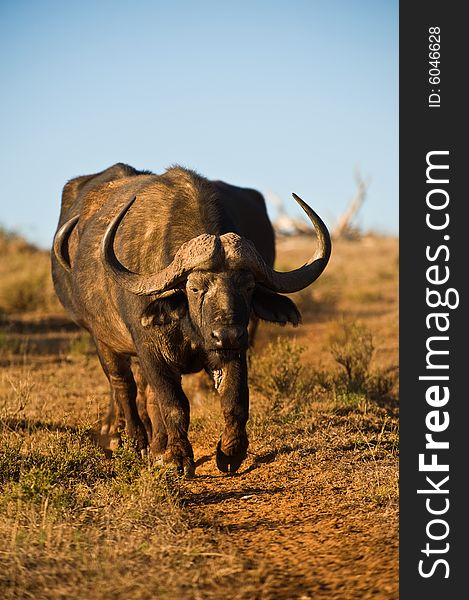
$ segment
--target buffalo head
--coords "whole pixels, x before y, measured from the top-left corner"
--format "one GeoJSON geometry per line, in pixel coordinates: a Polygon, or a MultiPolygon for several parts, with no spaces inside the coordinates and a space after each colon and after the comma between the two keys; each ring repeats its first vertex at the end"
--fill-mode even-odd
{"type": "Polygon", "coordinates": [[[203,234],[188,241],[181,246],[168,266],[162,270],[151,274],[137,274],[127,269],[117,258],[113,250],[115,236],[119,226],[135,199],[128,202],[109,224],[101,244],[101,258],[108,273],[121,286],[136,295],[157,297],[146,308],[141,316],[141,322],[144,327],[163,325],[179,320],[188,315],[193,332],[207,351],[239,351],[247,348],[248,340],[247,327],[252,311],[261,319],[282,324],[289,322],[296,326],[300,321],[300,315],[294,303],[282,294],[295,292],[305,288],[318,278],[327,264],[331,249],[330,238],[326,227],[316,213],[295,194],[294,197],[309,217],[318,236],[318,248],[309,261],[298,269],[288,272],[277,272],[264,261],[252,242],[234,233],[227,233],[219,236],[203,234]]]}

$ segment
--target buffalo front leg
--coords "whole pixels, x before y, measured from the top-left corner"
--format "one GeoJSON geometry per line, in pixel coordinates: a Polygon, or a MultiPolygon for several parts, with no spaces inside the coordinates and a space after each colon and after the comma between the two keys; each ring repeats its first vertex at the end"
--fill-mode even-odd
{"type": "Polygon", "coordinates": [[[127,433],[136,443],[139,450],[144,449],[147,445],[147,437],[144,426],[139,416],[136,403],[137,387],[132,372],[130,358],[129,356],[115,353],[106,345],[100,341],[95,340],[99,358],[101,365],[110,385],[111,397],[111,410],[116,411],[117,415],[123,414],[125,421],[125,428],[127,433]]]}
{"type": "Polygon", "coordinates": [[[164,420],[160,408],[160,404],[156,394],[152,387],[148,385],[146,393],[148,415],[151,422],[152,434],[150,440],[150,451],[153,456],[162,457],[167,449],[168,443],[168,436],[164,420]]]}
{"type": "Polygon", "coordinates": [[[147,393],[147,409],[152,425],[152,438],[150,442],[150,448],[153,455],[162,455],[165,463],[174,464],[180,472],[190,477],[195,471],[193,450],[188,438],[188,431],[190,419],[190,411],[189,402],[181,386],[181,377],[165,370],[159,370],[150,365],[144,372],[150,384],[150,389],[147,393]]]}
{"type": "Polygon", "coordinates": [[[147,407],[147,396],[150,388],[143,374],[139,362],[136,360],[132,360],[132,371],[137,388],[136,402],[138,414],[145,428],[148,440],[149,442],[152,437],[152,428],[151,421],[148,414],[147,407]]]}
{"type": "Polygon", "coordinates": [[[111,392],[109,402],[108,411],[102,422],[101,431],[101,435],[113,437],[118,435],[119,431],[123,431],[125,427],[125,420],[123,412],[114,399],[113,395],[111,392]]]}
{"type": "Polygon", "coordinates": [[[215,386],[220,396],[225,425],[223,433],[217,446],[216,457],[217,467],[223,472],[236,472],[247,455],[247,449],[249,444],[246,432],[246,424],[248,419],[249,405],[249,391],[248,386],[246,357],[243,353],[238,359],[227,362],[219,371],[214,371],[215,386]]]}
{"type": "Polygon", "coordinates": [[[154,456],[162,456],[166,450],[167,442],[167,436],[166,431],[154,390],[148,383],[143,373],[139,362],[134,360],[132,364],[132,370],[137,387],[137,395],[136,400],[138,413],[144,425],[149,443],[150,453],[154,456]]]}

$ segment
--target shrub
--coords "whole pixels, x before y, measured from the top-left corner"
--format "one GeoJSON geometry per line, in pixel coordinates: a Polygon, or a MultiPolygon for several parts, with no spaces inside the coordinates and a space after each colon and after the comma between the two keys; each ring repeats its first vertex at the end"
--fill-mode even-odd
{"type": "Polygon", "coordinates": [[[367,381],[370,375],[369,368],[374,350],[372,335],[366,327],[354,321],[344,319],[339,324],[329,338],[330,350],[335,360],[345,370],[346,384],[348,391],[353,392],[361,392],[365,390],[367,381]]]}
{"type": "Polygon", "coordinates": [[[120,444],[117,449],[113,452],[113,471],[119,483],[132,484],[138,477],[142,467],[142,459],[138,454],[135,442],[125,432],[121,436],[120,444]]]}
{"type": "Polygon", "coordinates": [[[47,281],[45,272],[33,273],[20,273],[15,281],[10,281],[3,290],[3,304],[6,310],[18,312],[31,311],[44,308],[48,305],[44,291],[47,281]]]}
{"type": "Polygon", "coordinates": [[[21,461],[20,454],[22,445],[21,441],[10,442],[10,440],[6,440],[0,447],[0,486],[9,481],[18,481],[20,476],[21,466],[21,461]]]}
{"type": "Polygon", "coordinates": [[[150,493],[154,499],[160,501],[167,500],[176,501],[178,497],[179,479],[170,467],[162,467],[149,459],[145,460],[136,451],[134,443],[124,434],[122,443],[111,459],[107,459],[103,450],[91,441],[91,433],[87,428],[76,432],[72,431],[59,432],[50,439],[46,447],[36,448],[27,448],[23,440],[13,440],[4,435],[0,442],[0,512],[3,502],[7,504],[12,501],[39,508],[44,502],[59,513],[76,514],[97,501],[97,495],[118,501],[138,495],[144,490],[150,493]]]}
{"type": "Polygon", "coordinates": [[[40,504],[47,497],[51,505],[58,507],[72,507],[77,504],[82,504],[86,495],[86,490],[98,481],[108,478],[111,474],[108,463],[104,459],[104,452],[92,443],[86,430],[77,433],[64,432],[57,435],[50,445],[48,454],[36,450],[22,451],[20,442],[12,443],[5,439],[0,448],[0,485],[9,486],[10,496],[15,496],[23,500],[40,504]]]}
{"type": "Polygon", "coordinates": [[[60,306],[55,294],[53,287],[50,269],[50,257],[47,251],[41,250],[30,244],[17,234],[6,232],[0,228],[0,250],[3,260],[0,266],[0,312],[8,313],[47,310],[60,310],[60,306]]]}
{"type": "Polygon", "coordinates": [[[32,312],[42,310],[58,309],[59,305],[53,288],[48,260],[46,261],[42,255],[39,260],[36,257],[32,266],[28,261],[23,262],[19,261],[17,268],[13,271],[2,274],[2,282],[0,288],[0,311],[5,313],[24,312],[32,312]]]}
{"type": "Polygon", "coordinates": [[[392,398],[392,393],[397,383],[397,369],[391,368],[384,370],[372,371],[370,367],[374,351],[374,346],[372,334],[365,326],[355,321],[343,319],[338,324],[329,338],[329,349],[335,360],[342,369],[339,373],[318,371],[314,374],[316,382],[325,390],[333,393],[335,400],[346,407],[366,410],[367,404],[370,399],[377,402],[388,401],[392,398]]]}
{"type": "Polygon", "coordinates": [[[299,410],[303,401],[309,397],[312,389],[312,381],[301,362],[301,358],[304,348],[297,343],[285,337],[278,337],[275,341],[268,344],[264,351],[251,360],[249,376],[251,386],[271,400],[271,411],[283,413],[288,412],[292,414],[299,410]]]}

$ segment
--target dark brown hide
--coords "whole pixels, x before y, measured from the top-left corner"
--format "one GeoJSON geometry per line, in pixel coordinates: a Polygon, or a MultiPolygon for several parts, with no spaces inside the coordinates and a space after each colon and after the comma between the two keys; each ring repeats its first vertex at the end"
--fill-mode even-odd
{"type": "MultiPolygon", "coordinates": [[[[174,166],[161,176],[118,164],[98,174],[75,178],[64,186],[60,218],[52,254],[52,271],[55,288],[62,303],[76,321],[91,333],[111,389],[111,415],[103,427],[107,433],[125,427],[141,450],[148,445],[153,454],[163,454],[165,461],[174,463],[188,475],[194,472],[193,451],[187,436],[190,415],[189,402],[181,387],[181,375],[204,369],[211,374],[220,395],[225,424],[217,449],[217,464],[222,471],[236,471],[244,460],[248,445],[245,427],[248,417],[249,395],[247,383],[246,351],[248,344],[248,324],[252,330],[258,317],[275,322],[298,324],[301,318],[292,300],[271,290],[298,284],[305,273],[299,269],[288,285],[272,268],[275,256],[274,233],[266,211],[264,199],[258,192],[208,180],[189,170],[174,166]],[[150,274],[157,288],[139,285],[140,279],[148,283],[150,274]]],[[[330,240],[322,221],[319,232],[320,248],[306,267],[315,279],[326,265],[330,253],[330,240]]]]}

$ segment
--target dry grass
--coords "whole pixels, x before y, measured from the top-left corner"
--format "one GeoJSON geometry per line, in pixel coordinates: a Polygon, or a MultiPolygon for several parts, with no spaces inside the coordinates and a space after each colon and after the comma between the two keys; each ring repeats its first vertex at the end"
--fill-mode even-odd
{"type": "Polygon", "coordinates": [[[50,262],[48,253],[41,251],[17,235],[6,232],[0,228],[0,255],[3,259],[0,263],[0,314],[6,314],[41,311],[61,311],[60,305],[54,292],[50,271],[50,262]]]}
{"type": "Polygon", "coordinates": [[[3,492],[1,502],[0,535],[0,555],[1,559],[0,584],[4,598],[51,597],[58,598],[159,597],[177,597],[192,587],[195,573],[215,586],[218,582],[211,575],[221,561],[225,576],[237,571],[236,560],[215,550],[209,538],[188,528],[181,505],[179,485],[173,472],[139,459],[133,450],[125,447],[120,449],[111,461],[91,442],[84,431],[49,431],[47,437],[33,427],[18,440],[18,432],[3,433],[0,460],[3,492]]]}
{"type": "MultiPolygon", "coordinates": [[[[222,476],[214,465],[214,450],[223,423],[217,398],[203,374],[185,377],[184,384],[192,403],[191,437],[197,463],[196,479],[188,481],[178,479],[173,472],[136,455],[128,441],[111,456],[95,444],[95,431],[107,405],[107,383],[87,337],[67,321],[55,304],[26,304],[4,302],[0,344],[0,582],[3,599],[93,599],[122,598],[266,600],[334,599],[339,600],[393,599],[397,597],[398,443],[397,366],[397,240],[375,237],[361,242],[337,243],[327,272],[311,289],[295,296],[305,320],[299,329],[263,325],[250,361],[251,416],[248,425],[250,440],[249,456],[237,477],[222,476]]],[[[2,275],[0,298],[5,298],[5,280],[13,290],[18,281],[28,281],[28,252],[37,253],[36,264],[48,264],[48,255],[20,245],[9,251],[17,270],[10,282],[2,275]]],[[[308,243],[301,239],[283,241],[278,253],[284,268],[299,264],[308,256],[308,243]]]]}

